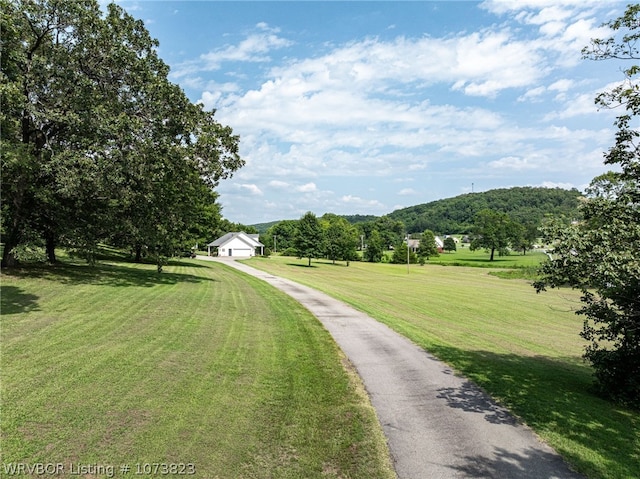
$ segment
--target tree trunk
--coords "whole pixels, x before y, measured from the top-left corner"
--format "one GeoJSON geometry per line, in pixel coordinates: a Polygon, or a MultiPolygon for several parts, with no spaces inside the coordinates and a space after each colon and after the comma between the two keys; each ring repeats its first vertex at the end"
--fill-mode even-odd
{"type": "Polygon", "coordinates": [[[134,261],[137,263],[140,263],[142,259],[142,246],[138,244],[138,245],[135,246],[135,257],[134,261]]]}
{"type": "Polygon", "coordinates": [[[19,264],[17,259],[12,251],[18,244],[17,238],[15,238],[16,234],[12,235],[9,235],[8,239],[5,242],[1,265],[4,268],[10,268],[17,267],[19,264]]]}
{"type": "Polygon", "coordinates": [[[55,252],[55,236],[51,233],[47,233],[45,238],[46,244],[46,253],[47,259],[50,264],[55,264],[57,260],[55,252]]]}
{"type": "Polygon", "coordinates": [[[491,250],[490,261],[493,261],[494,260],[494,256],[495,248],[492,248],[491,250]]]}
{"type": "Polygon", "coordinates": [[[309,257],[308,260],[308,267],[312,266],[311,265],[311,257],[309,257]]]}

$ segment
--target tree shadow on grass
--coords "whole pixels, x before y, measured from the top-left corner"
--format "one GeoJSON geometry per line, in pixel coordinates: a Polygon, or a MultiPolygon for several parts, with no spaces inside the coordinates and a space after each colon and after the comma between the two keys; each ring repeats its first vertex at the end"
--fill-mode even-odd
{"type": "MultiPolygon", "coordinates": [[[[575,357],[555,358],[501,354],[485,351],[464,351],[453,347],[432,345],[428,350],[474,382],[465,382],[460,388],[444,388],[439,391],[439,397],[447,401],[449,406],[485,415],[487,421],[500,423],[513,421],[502,405],[534,430],[563,438],[555,445],[556,449],[575,469],[595,477],[640,477],[640,413],[618,406],[593,394],[592,369],[575,357]],[[484,392],[500,401],[500,406],[495,406],[484,392]]],[[[532,475],[520,474],[519,468],[527,469],[527,464],[535,464],[534,450],[528,457],[512,457],[505,451],[498,451],[496,460],[479,464],[485,469],[496,474],[478,475],[471,477],[541,477],[532,475]],[[513,473],[496,473],[503,468],[513,467],[513,473]]]]}
{"type": "Polygon", "coordinates": [[[465,477],[488,479],[489,478],[547,479],[556,477],[560,479],[583,479],[583,476],[570,470],[560,457],[550,452],[528,448],[520,453],[512,452],[497,447],[491,458],[480,456],[464,456],[465,464],[452,468],[463,473],[465,477]],[[558,471],[563,471],[560,477],[556,475],[558,471]]]}
{"type": "MultiPolygon", "coordinates": [[[[125,287],[129,286],[148,287],[159,285],[169,285],[186,282],[191,283],[197,283],[205,281],[216,282],[214,278],[181,273],[166,272],[158,273],[153,265],[146,265],[108,264],[99,263],[95,265],[68,263],[61,262],[54,265],[37,265],[2,271],[8,276],[19,278],[39,278],[59,282],[63,284],[83,284],[102,285],[116,287],[125,287]]],[[[186,266],[194,266],[189,262],[186,266]]],[[[169,263],[174,266],[177,263],[169,263]]],[[[197,267],[207,267],[201,265],[197,267]]]]}
{"type": "Polygon", "coordinates": [[[39,310],[37,299],[38,301],[38,296],[24,292],[22,288],[15,286],[4,285],[0,287],[0,314],[5,315],[15,314],[39,310]]]}
{"type": "Polygon", "coordinates": [[[310,267],[308,264],[292,263],[286,263],[287,266],[291,266],[298,267],[314,269],[312,268],[317,268],[319,267],[312,264],[310,267]]]}

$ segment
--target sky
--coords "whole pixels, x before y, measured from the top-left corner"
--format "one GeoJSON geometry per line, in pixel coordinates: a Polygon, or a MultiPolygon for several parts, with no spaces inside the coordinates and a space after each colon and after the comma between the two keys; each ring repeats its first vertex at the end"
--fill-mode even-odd
{"type": "Polygon", "coordinates": [[[404,1],[125,1],[117,2],[141,21],[160,43],[158,54],[171,67],[170,80],[181,86],[191,100],[216,111],[216,118],[240,136],[240,154],[247,164],[217,187],[224,218],[247,225],[301,217],[305,212],[342,214],[383,215],[402,208],[462,194],[516,186],[555,187],[584,189],[594,177],[610,169],[603,164],[603,153],[613,145],[615,111],[597,108],[594,97],[623,80],[622,62],[583,60],[581,50],[594,38],[608,37],[611,32],[601,24],[622,14],[627,3],[602,0],[404,1]]]}

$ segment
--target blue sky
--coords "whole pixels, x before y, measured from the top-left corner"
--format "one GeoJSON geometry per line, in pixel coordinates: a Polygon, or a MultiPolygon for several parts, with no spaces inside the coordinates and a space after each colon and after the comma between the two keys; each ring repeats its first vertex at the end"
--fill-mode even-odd
{"type": "Polygon", "coordinates": [[[240,151],[247,165],[217,187],[225,218],[246,224],[301,217],[305,212],[380,215],[405,207],[471,192],[516,186],[540,186],[584,189],[593,177],[607,170],[601,155],[613,144],[615,112],[597,109],[593,99],[600,92],[623,80],[620,63],[582,60],[581,50],[591,38],[609,36],[602,23],[621,15],[627,3],[598,0],[508,0],[502,1],[301,2],[127,1],[118,2],[135,17],[143,20],[151,35],[160,41],[159,54],[171,68],[170,79],[182,87],[191,100],[217,110],[216,117],[240,135],[240,151]]]}

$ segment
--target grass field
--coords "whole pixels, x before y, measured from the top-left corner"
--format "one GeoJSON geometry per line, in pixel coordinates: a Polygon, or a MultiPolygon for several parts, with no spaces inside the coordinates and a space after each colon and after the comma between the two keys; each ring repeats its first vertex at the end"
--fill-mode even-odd
{"type": "Polygon", "coordinates": [[[471,251],[467,245],[462,246],[458,245],[457,250],[453,252],[445,252],[429,259],[427,263],[432,264],[496,268],[524,268],[537,266],[546,258],[545,254],[539,251],[531,251],[524,255],[514,251],[510,255],[500,256],[496,253],[493,261],[489,261],[490,253],[482,250],[471,251]]]}
{"type": "Polygon", "coordinates": [[[248,260],[248,264],[319,289],[358,308],[385,323],[453,366],[481,386],[521,418],[570,462],[574,467],[592,478],[627,479],[640,477],[640,413],[616,406],[591,394],[591,370],[581,359],[584,344],[579,335],[583,320],[574,314],[579,304],[579,295],[569,290],[556,290],[538,295],[527,281],[502,279],[491,274],[492,270],[482,268],[411,265],[408,274],[406,265],[375,264],[354,262],[348,267],[321,261],[313,262],[311,268],[305,267],[307,260],[275,256],[248,260]]]}
{"type": "Polygon", "coordinates": [[[260,281],[219,265],[187,260],[167,266],[164,273],[156,274],[154,265],[111,264],[40,267],[2,273],[1,375],[2,411],[2,477],[10,475],[11,464],[63,463],[64,476],[86,469],[75,477],[122,476],[121,466],[129,465],[131,475],[176,477],[223,478],[395,478],[380,426],[357,377],[320,323],[290,298],[260,281]]]}

